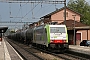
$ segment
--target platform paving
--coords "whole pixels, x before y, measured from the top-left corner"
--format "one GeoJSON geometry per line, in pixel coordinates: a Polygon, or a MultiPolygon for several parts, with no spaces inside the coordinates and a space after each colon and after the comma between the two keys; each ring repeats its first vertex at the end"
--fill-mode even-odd
{"type": "Polygon", "coordinates": [[[69,45],[69,49],[72,51],[73,51],[84,54],[90,55],[90,47],[85,46],[73,45],[69,45]]]}
{"type": "Polygon", "coordinates": [[[0,60],[23,60],[23,59],[14,49],[4,38],[3,39],[0,46],[0,60]]]}

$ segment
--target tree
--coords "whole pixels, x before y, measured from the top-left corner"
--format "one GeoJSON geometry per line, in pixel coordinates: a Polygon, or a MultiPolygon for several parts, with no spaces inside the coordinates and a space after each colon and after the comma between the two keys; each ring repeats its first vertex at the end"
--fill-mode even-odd
{"type": "Polygon", "coordinates": [[[70,0],[67,5],[67,7],[68,7],[81,14],[81,21],[80,19],[81,22],[86,24],[89,25],[90,25],[90,5],[88,4],[89,3],[84,0],[70,0]]]}

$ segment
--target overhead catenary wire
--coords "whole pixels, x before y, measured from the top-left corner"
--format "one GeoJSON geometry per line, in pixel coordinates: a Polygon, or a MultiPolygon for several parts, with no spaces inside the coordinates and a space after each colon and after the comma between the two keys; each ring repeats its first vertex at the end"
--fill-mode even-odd
{"type": "MultiPolygon", "coordinates": [[[[55,6],[57,4],[57,2],[59,2],[59,1],[57,1],[55,0],[55,1],[48,1],[48,2],[55,2],[55,6]],[[56,2],[55,1],[56,1],[56,2]]],[[[42,3],[46,3],[42,1],[39,1],[38,3],[41,3],[41,7],[42,7],[42,3]]],[[[29,2],[29,1],[26,2],[25,3],[37,3],[36,1],[35,2],[29,2]]],[[[23,17],[22,18],[24,18],[29,12],[23,17]]],[[[63,2],[63,1],[60,1],[60,2],[63,2]]],[[[22,3],[22,2],[19,2],[19,3],[22,3]]],[[[33,12],[32,12],[32,15],[33,15],[33,12]]],[[[12,1],[13,4],[13,1],[12,1]]],[[[32,9],[33,10],[33,9],[32,9]]]]}
{"type": "MultiPolygon", "coordinates": [[[[25,16],[27,16],[31,11],[32,13],[32,18],[30,19],[41,19],[39,18],[34,16],[34,11],[33,12],[34,9],[38,4],[34,6],[34,2],[33,4],[32,2],[31,9],[29,12],[28,11],[24,17],[23,16],[19,18],[22,18],[19,20],[23,20],[21,19],[25,18],[25,16]]],[[[54,3],[53,5],[52,3],[50,6],[45,6],[48,7],[50,7],[46,9],[44,11],[44,12],[47,11],[51,6],[52,4],[53,7],[54,3]]],[[[45,7],[41,7],[39,11],[37,11],[37,13],[35,13],[35,16],[38,12],[40,14],[39,12],[42,8],[44,8],[46,7],[44,6],[45,7]]],[[[21,6],[19,10],[18,12],[19,14],[19,11],[20,11],[22,6],[20,5],[21,6]]],[[[30,20],[29,17],[28,20],[30,20]]],[[[16,15],[16,17],[17,17],[17,16],[16,15]]],[[[15,19],[14,18],[14,20],[15,20],[15,19]]]]}
{"type": "Polygon", "coordinates": [[[35,14],[36,16],[39,12],[39,15],[44,13],[44,12],[49,10],[53,5],[52,3],[50,6],[43,6],[39,9],[37,11],[35,14]],[[42,11],[43,12],[40,11],[41,9],[42,11]],[[47,9],[44,9],[45,8],[47,9]],[[45,10],[42,10],[43,9],[45,10]]]}
{"type": "MultiPolygon", "coordinates": [[[[21,20],[27,16],[31,11],[32,13],[32,17],[36,17],[34,15],[34,8],[38,6],[39,4],[38,2],[34,7],[34,2],[33,4],[32,2],[33,6],[30,11],[26,12],[26,14],[25,15],[20,17],[21,19],[19,20],[21,20]]],[[[17,17],[18,19],[18,15],[20,12],[21,9],[22,11],[22,6],[20,2],[20,8],[17,14],[17,15],[14,19],[14,21],[17,17]]],[[[55,5],[55,10],[56,8],[57,4],[56,6],[57,3],[51,5],[55,5]]],[[[40,8],[41,10],[43,6],[42,5],[43,1],[41,4],[41,8],[40,8]]],[[[12,14],[11,10],[10,12],[10,16],[12,14]]],[[[44,12],[48,10],[49,9],[45,10],[44,11],[44,12]]],[[[22,16],[22,12],[21,10],[21,14],[22,16]]],[[[50,5],[50,7],[51,7],[51,6],[50,5]]],[[[11,9],[11,8],[10,7],[10,9],[11,9]]],[[[37,13],[38,13],[38,12],[37,11],[37,13]]],[[[36,13],[35,14],[36,16],[36,13]]],[[[39,12],[39,14],[40,14],[40,13],[39,12]]]]}
{"type": "Polygon", "coordinates": [[[13,16],[10,18],[14,18],[15,21],[16,18],[20,18],[22,17],[18,17],[18,15],[23,6],[25,6],[27,3],[23,5],[20,5],[20,7],[16,15],[17,16],[13,16]]]}
{"type": "MultiPolygon", "coordinates": [[[[37,4],[41,3],[41,7],[42,7],[42,3],[46,3],[42,1],[37,2],[35,1],[36,2],[31,2],[28,1],[24,3],[39,3],[37,4]]],[[[56,7],[57,2],[64,2],[62,1],[58,1],[54,0],[56,1],[47,1],[50,2],[54,2],[55,6],[56,9],[56,7]]],[[[27,12],[24,16],[20,17],[22,21],[23,17],[24,19],[26,15],[27,16],[30,12],[31,11],[27,12]]],[[[33,8],[31,9],[32,11],[31,10],[32,13],[32,17],[34,17],[34,15],[33,8]]],[[[20,18],[16,16],[15,18],[20,18]]],[[[14,1],[10,2],[13,3],[13,2],[14,1]]],[[[22,8],[21,6],[20,10],[22,8]]],[[[23,2],[18,2],[21,3],[23,2]]],[[[18,15],[18,14],[17,13],[17,15],[18,15]]],[[[21,15],[22,15],[22,14],[21,13],[21,15]]],[[[14,20],[15,20],[15,19],[14,18],[14,20]]]]}
{"type": "MultiPolygon", "coordinates": [[[[34,17],[34,15],[33,8],[31,9],[32,11],[32,17],[34,17]]],[[[18,12],[22,9],[21,2],[20,4],[20,8],[18,12]]],[[[25,16],[29,14],[30,10],[27,14],[26,12],[26,15],[22,17],[21,18],[21,19],[25,17],[25,16]]],[[[42,5],[43,1],[41,4],[41,9],[42,7],[42,5]]],[[[18,16],[14,17],[17,18],[17,17],[18,16]]],[[[34,3],[33,4],[34,6],[34,3]]],[[[55,4],[56,6],[56,3],[55,4]]],[[[38,5],[38,4],[37,3],[37,5],[38,5]]],[[[10,12],[10,14],[11,14],[11,13],[10,12]]],[[[22,13],[21,14],[22,16],[22,13]]],[[[17,15],[18,15],[18,14],[17,13],[17,15]]],[[[14,20],[15,20],[15,19],[14,18],[14,20]]]]}
{"type": "Polygon", "coordinates": [[[29,12],[24,15],[21,19],[25,18],[29,13],[33,11],[34,8],[38,6],[39,3],[35,5],[29,12]]]}

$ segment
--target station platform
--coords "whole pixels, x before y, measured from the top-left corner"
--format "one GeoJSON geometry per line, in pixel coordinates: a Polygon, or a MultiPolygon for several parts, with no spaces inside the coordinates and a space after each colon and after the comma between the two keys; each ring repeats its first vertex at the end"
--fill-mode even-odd
{"type": "Polygon", "coordinates": [[[90,47],[85,46],[73,45],[69,45],[70,52],[71,51],[72,51],[84,54],[89,55],[90,55],[90,47]]]}
{"type": "Polygon", "coordinates": [[[0,45],[0,60],[23,60],[23,59],[14,49],[3,37],[0,45]]]}

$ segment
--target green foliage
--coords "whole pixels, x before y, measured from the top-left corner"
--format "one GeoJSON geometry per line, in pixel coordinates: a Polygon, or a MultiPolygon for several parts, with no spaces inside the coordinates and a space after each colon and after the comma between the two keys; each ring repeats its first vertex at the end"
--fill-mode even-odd
{"type": "Polygon", "coordinates": [[[13,30],[11,30],[10,33],[15,33],[15,31],[13,30]]]}
{"type": "Polygon", "coordinates": [[[90,5],[88,4],[89,3],[84,0],[70,0],[67,5],[68,7],[81,14],[81,21],[80,19],[81,22],[86,24],[89,25],[90,25],[90,5]]]}

